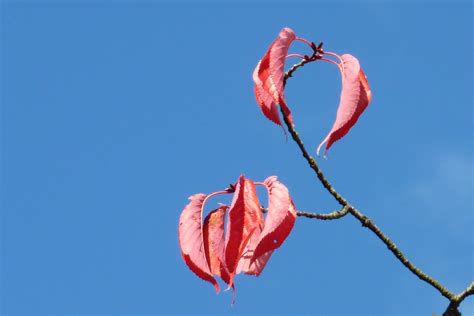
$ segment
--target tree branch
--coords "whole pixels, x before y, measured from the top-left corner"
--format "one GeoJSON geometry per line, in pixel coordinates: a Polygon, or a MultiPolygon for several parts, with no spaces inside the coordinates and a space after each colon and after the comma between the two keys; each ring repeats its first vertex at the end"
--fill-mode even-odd
{"type": "Polygon", "coordinates": [[[310,218],[314,219],[325,220],[333,220],[338,219],[343,217],[347,214],[349,213],[349,207],[345,205],[342,209],[325,214],[311,213],[312,212],[297,211],[297,216],[310,218]]]}
{"type": "MultiPolygon", "coordinates": [[[[298,133],[288,119],[280,107],[280,109],[283,114],[284,121],[293,139],[297,144],[302,154],[307,161],[310,167],[316,174],[318,178],[323,185],[329,192],[338,202],[343,207],[349,204],[333,187],[319,168],[315,160],[308,152],[305,147],[303,142],[300,138],[298,133]]],[[[308,63],[313,62],[317,60],[316,58],[312,59],[305,59],[298,63],[292,66],[287,72],[284,77],[284,84],[285,86],[287,81],[297,69],[303,66],[308,63]]]]}
{"type": "Polygon", "coordinates": [[[425,273],[408,260],[401,250],[400,251],[394,242],[389,239],[389,237],[384,234],[369,218],[353,207],[351,207],[349,211],[351,214],[361,222],[363,226],[371,230],[387,247],[403,265],[407,268],[419,278],[424,281],[436,288],[443,296],[450,300],[453,298],[454,294],[449,291],[436,280],[425,273]]]}
{"type": "Polygon", "coordinates": [[[467,297],[471,295],[474,295],[474,282],[470,282],[472,283],[462,292],[450,300],[450,303],[446,310],[443,314],[443,316],[456,316],[461,315],[461,314],[458,309],[459,306],[462,301],[467,297]]]}
{"type": "MultiPolygon", "coordinates": [[[[309,154],[297,132],[281,108],[280,109],[285,123],[292,138],[298,146],[303,156],[324,187],[336,200],[343,208],[339,211],[328,214],[317,214],[302,212],[297,215],[319,219],[337,219],[349,213],[358,220],[365,227],[372,231],[387,247],[402,264],[420,279],[429,284],[440,292],[440,294],[447,298],[450,302],[449,306],[443,315],[448,316],[461,315],[457,308],[466,297],[474,294],[474,282],[469,285],[464,291],[457,295],[454,294],[445,287],[438,281],[425,273],[408,260],[401,250],[377,227],[373,221],[354,207],[340,194],[334,189],[317,164],[314,158],[309,154]],[[329,216],[327,215],[338,213],[345,213],[340,216],[329,216]],[[304,213],[310,216],[303,215],[304,213]]],[[[294,65],[285,73],[284,80],[284,85],[296,70],[308,63],[316,61],[318,58],[305,59],[294,65]]]]}
{"type": "MultiPolygon", "coordinates": [[[[338,219],[345,216],[345,215],[349,213],[349,207],[347,206],[339,210],[331,212],[332,213],[315,213],[302,211],[298,211],[296,212],[297,216],[301,217],[305,217],[314,219],[325,220],[333,220],[338,219]]],[[[268,211],[265,207],[261,207],[262,212],[265,213],[268,211]]]]}

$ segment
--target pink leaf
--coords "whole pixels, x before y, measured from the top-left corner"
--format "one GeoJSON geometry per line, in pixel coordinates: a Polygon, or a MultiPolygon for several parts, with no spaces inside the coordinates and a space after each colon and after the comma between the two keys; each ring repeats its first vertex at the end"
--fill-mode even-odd
{"type": "Polygon", "coordinates": [[[276,176],[268,177],[264,182],[264,184],[267,188],[269,195],[269,200],[268,211],[265,220],[263,229],[260,235],[253,254],[252,261],[253,262],[268,253],[280,247],[291,231],[294,225],[296,217],[296,212],[287,188],[282,183],[278,181],[276,176]]]}
{"type": "Polygon", "coordinates": [[[231,281],[225,265],[224,254],[225,245],[224,234],[224,223],[225,215],[229,206],[223,205],[218,208],[210,212],[204,220],[203,229],[204,250],[207,262],[209,263],[211,273],[220,277],[228,284],[231,281]]]}
{"type": "Polygon", "coordinates": [[[325,152],[331,147],[333,143],[345,136],[356,122],[362,113],[367,107],[371,100],[371,91],[366,78],[357,59],[351,55],[345,54],[341,56],[343,62],[342,67],[342,89],[340,99],[340,103],[337,112],[336,119],[331,130],[327,136],[318,147],[317,152],[318,156],[322,145],[326,143],[325,152]]]}
{"type": "Polygon", "coordinates": [[[273,42],[255,69],[253,77],[255,84],[256,99],[266,117],[280,126],[281,124],[276,108],[275,104],[279,104],[291,123],[293,122],[290,110],[286,103],[284,95],[284,66],[289,47],[296,37],[293,31],[289,28],[284,28],[279,34],[278,38],[273,42]]]}
{"type": "Polygon", "coordinates": [[[239,261],[252,234],[263,222],[263,217],[260,208],[260,206],[253,181],[245,178],[242,175],[237,182],[233,199],[229,212],[229,216],[226,235],[226,243],[225,256],[226,266],[230,276],[230,285],[233,285],[233,280],[239,261]]]}
{"type": "Polygon", "coordinates": [[[264,89],[263,84],[259,77],[258,78],[258,74],[260,67],[260,60],[254,71],[253,75],[253,79],[255,83],[254,90],[257,102],[265,116],[270,120],[276,124],[281,126],[281,121],[279,115],[277,106],[273,100],[272,96],[264,89]]]}
{"type": "Polygon", "coordinates": [[[236,274],[243,273],[251,275],[259,276],[262,271],[270,258],[272,251],[269,251],[264,254],[260,256],[253,262],[251,260],[253,256],[255,248],[258,243],[262,229],[258,226],[253,233],[250,239],[245,248],[241,258],[239,261],[237,269],[236,274]]]}
{"type": "Polygon", "coordinates": [[[203,242],[202,215],[203,206],[207,195],[203,194],[195,194],[189,198],[190,200],[189,204],[185,207],[181,214],[179,221],[178,234],[182,257],[189,268],[200,278],[213,284],[217,292],[219,292],[220,288],[211,271],[208,260],[206,258],[203,242]]]}
{"type": "Polygon", "coordinates": [[[219,191],[208,195],[202,194],[197,194],[190,197],[190,201],[181,214],[179,222],[179,242],[183,259],[190,269],[199,277],[213,284],[219,293],[220,287],[213,276],[218,275],[234,292],[232,304],[235,304],[235,293],[234,279],[235,275],[241,272],[256,276],[260,275],[274,251],[286,239],[294,224],[296,212],[286,187],[278,181],[276,176],[267,178],[263,183],[256,184],[266,186],[269,197],[268,213],[264,221],[254,182],[241,176],[235,185],[223,191],[219,191]],[[234,192],[231,207],[223,205],[209,213],[202,223],[202,214],[205,203],[210,198],[219,194],[226,194],[234,192]],[[224,219],[228,213],[227,224],[224,219]]]}

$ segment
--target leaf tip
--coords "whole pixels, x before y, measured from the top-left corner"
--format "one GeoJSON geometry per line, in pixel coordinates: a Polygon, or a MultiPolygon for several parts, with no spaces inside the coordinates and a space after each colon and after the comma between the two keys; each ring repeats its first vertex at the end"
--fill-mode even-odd
{"type": "MultiPolygon", "coordinates": [[[[319,145],[317,148],[316,153],[318,157],[320,156],[320,152],[323,145],[327,143],[328,138],[326,137],[319,145]]],[[[326,154],[326,149],[328,148],[325,148],[323,152],[324,157],[326,154]]]]}

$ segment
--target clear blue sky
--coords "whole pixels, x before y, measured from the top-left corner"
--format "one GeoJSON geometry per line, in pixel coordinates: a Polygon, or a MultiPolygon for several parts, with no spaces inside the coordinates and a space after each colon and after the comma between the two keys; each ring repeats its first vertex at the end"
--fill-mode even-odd
{"type": "MultiPolygon", "coordinates": [[[[338,207],[314,178],[293,142],[286,143],[280,128],[265,120],[254,100],[251,72],[282,27],[291,26],[297,34],[315,42],[324,41],[326,50],[357,55],[371,83],[374,99],[352,132],[329,151],[330,159],[319,163],[337,189],[361,210],[371,217],[417,265],[457,293],[473,280],[473,201],[472,4],[468,2],[407,2],[403,4],[369,2],[293,2],[198,3],[75,1],[2,1],[2,72],[1,315],[369,315],[439,315],[448,303],[439,293],[407,271],[368,230],[349,217],[331,223],[299,218],[289,239],[273,256],[261,277],[237,276],[237,304],[231,309],[231,292],[216,296],[211,285],[198,279],[187,269],[180,256],[177,238],[178,217],[190,194],[220,190],[243,174],[258,181],[275,174],[289,187],[298,210],[331,211],[338,207]]],[[[289,84],[286,97],[294,113],[296,126],[308,147],[313,151],[331,127],[339,97],[340,77],[333,65],[321,63],[306,66],[289,84]]],[[[469,297],[463,304],[465,315],[474,314],[474,299],[469,297]]],[[[308,53],[307,47],[297,42],[290,51],[308,53]]]]}

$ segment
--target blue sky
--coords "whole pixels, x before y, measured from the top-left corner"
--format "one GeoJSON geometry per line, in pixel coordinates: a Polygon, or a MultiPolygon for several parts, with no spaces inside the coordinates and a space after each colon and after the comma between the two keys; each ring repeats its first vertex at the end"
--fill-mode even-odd
{"type": "MultiPolygon", "coordinates": [[[[196,278],[181,260],[177,239],[178,217],[190,194],[220,190],[243,174],[258,181],[275,174],[288,186],[298,209],[326,212],[338,207],[318,183],[292,142],[286,142],[281,129],[264,118],[254,100],[251,72],[282,27],[291,26],[298,35],[317,42],[324,41],[326,50],[357,55],[366,73],[374,95],[372,103],[349,135],[330,149],[328,161],[318,161],[337,189],[387,233],[414,263],[457,293],[473,280],[473,213],[472,4],[468,2],[316,2],[235,2],[230,4],[178,2],[2,1],[2,98],[1,315],[428,315],[441,313],[448,303],[439,293],[407,271],[368,230],[351,217],[329,222],[299,218],[287,242],[275,253],[260,278],[237,276],[237,304],[231,308],[229,291],[216,296],[211,285],[196,278]]],[[[286,94],[302,139],[313,152],[332,125],[339,97],[340,76],[332,64],[317,63],[303,68],[289,83],[286,94]]],[[[464,301],[462,312],[474,315],[474,298],[464,301]]],[[[296,42],[290,52],[309,53],[306,46],[296,42]]]]}

